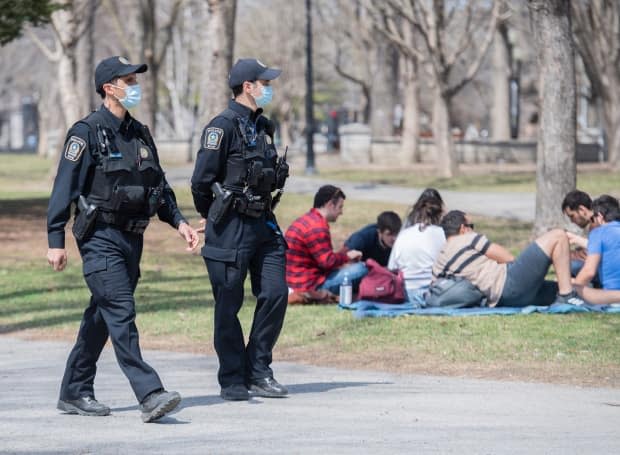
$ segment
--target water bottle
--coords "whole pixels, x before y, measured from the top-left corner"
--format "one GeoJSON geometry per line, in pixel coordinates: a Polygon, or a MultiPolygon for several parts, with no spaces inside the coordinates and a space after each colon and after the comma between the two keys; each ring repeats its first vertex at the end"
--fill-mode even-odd
{"type": "Polygon", "coordinates": [[[345,305],[350,305],[352,302],[352,284],[348,272],[345,272],[342,284],[340,285],[339,292],[339,300],[340,304],[345,305]]]}

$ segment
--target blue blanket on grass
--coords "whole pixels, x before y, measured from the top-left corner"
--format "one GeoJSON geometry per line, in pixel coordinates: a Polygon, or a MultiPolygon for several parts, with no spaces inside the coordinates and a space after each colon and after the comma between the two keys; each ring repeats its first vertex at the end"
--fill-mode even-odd
{"type": "Polygon", "coordinates": [[[349,305],[338,304],[340,308],[354,311],[354,316],[358,318],[375,317],[392,317],[404,315],[462,316],[499,315],[542,313],[555,314],[578,313],[594,312],[603,313],[620,313],[620,305],[584,305],[578,306],[567,304],[554,304],[550,306],[529,306],[521,308],[507,307],[483,307],[456,309],[446,308],[420,308],[409,302],[401,304],[388,304],[364,300],[360,300],[349,305]]]}

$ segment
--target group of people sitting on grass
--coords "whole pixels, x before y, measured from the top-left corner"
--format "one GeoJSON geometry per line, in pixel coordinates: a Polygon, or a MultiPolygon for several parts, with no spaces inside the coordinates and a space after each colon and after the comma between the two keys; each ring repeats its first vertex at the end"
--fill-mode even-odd
{"type": "Polygon", "coordinates": [[[560,303],[579,305],[584,303],[607,304],[620,302],[620,208],[617,198],[604,194],[593,201],[587,193],[576,190],[566,195],[561,210],[579,228],[588,230],[588,238],[560,229],[552,229],[536,239],[515,258],[505,247],[492,242],[483,234],[477,232],[469,214],[459,210],[446,211],[441,195],[433,188],[426,189],[414,204],[403,225],[399,216],[391,211],[380,213],[376,224],[369,225],[351,235],[340,250],[334,252],[329,227],[342,213],[346,197],[342,189],[326,184],[317,191],[312,209],[292,223],[285,235],[288,246],[286,275],[289,288],[289,303],[337,302],[339,288],[346,276],[356,287],[368,271],[363,261],[371,258],[391,270],[403,272],[408,300],[418,306],[424,306],[429,287],[434,280],[446,274],[466,279],[481,291],[489,306],[519,307],[560,303]],[[549,268],[553,264],[557,281],[546,280],[549,268]]]}

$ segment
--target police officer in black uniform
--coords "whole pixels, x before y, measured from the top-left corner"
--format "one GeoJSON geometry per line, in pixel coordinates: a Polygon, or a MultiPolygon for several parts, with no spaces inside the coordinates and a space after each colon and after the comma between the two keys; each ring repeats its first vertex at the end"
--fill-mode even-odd
{"type": "Polygon", "coordinates": [[[95,88],[103,99],[103,106],[73,125],[67,134],[48,208],[48,261],[55,271],[61,271],[66,267],[65,226],[69,220],[72,203],[76,206],[73,230],[83,262],[83,273],[91,294],[90,303],[84,314],[76,343],[68,359],[61,387],[58,409],[73,414],[96,416],[109,415],[110,409],[96,400],[93,386],[98,358],[109,335],[122,371],[127,377],[139,402],[143,422],[154,421],[176,408],[181,400],[179,393],[165,391],[157,372],[142,359],[135,322],[134,291],[140,275],[139,265],[143,244],[143,233],[154,214],[177,229],[188,244],[188,249],[196,248],[199,239],[197,232],[188,225],[177,206],[174,194],[165,179],[152,138],[147,127],[135,120],[126,110],[139,104],[141,96],[136,74],[147,71],[147,64],[133,65],[123,58],[116,56],[100,61],[95,72],[95,88]]]}
{"type": "Polygon", "coordinates": [[[204,129],[192,179],[192,192],[196,209],[206,220],[206,240],[202,251],[215,297],[214,343],[220,364],[218,378],[221,388],[221,397],[227,400],[249,400],[248,388],[255,395],[266,397],[284,397],[289,392],[275,380],[271,369],[272,351],[282,327],[286,309],[288,291],[285,279],[285,243],[272,210],[280,196],[289,170],[285,158],[279,158],[273,143],[274,126],[261,112],[272,96],[270,81],[279,76],[280,70],[268,68],[256,59],[241,59],[236,62],[229,73],[229,84],[235,98],[229,101],[228,108],[215,117],[204,129]],[[238,316],[244,297],[244,283],[249,270],[252,292],[257,301],[251,332],[246,347],[238,316]]]}

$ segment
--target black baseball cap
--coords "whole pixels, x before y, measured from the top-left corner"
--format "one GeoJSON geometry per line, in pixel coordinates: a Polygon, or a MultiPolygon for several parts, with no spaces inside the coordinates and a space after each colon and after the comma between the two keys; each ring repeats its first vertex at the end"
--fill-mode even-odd
{"type": "Polygon", "coordinates": [[[97,93],[103,96],[104,92],[102,88],[103,85],[118,77],[120,77],[135,73],[142,73],[147,71],[148,67],[146,64],[142,64],[132,65],[126,58],[118,56],[114,56],[102,60],[97,66],[95,70],[95,86],[97,93]]]}
{"type": "Polygon", "coordinates": [[[257,59],[249,58],[244,59],[239,59],[232,67],[229,74],[229,87],[232,88],[242,85],[244,81],[268,80],[272,80],[276,78],[280,75],[281,71],[280,69],[269,68],[257,59]]]}

